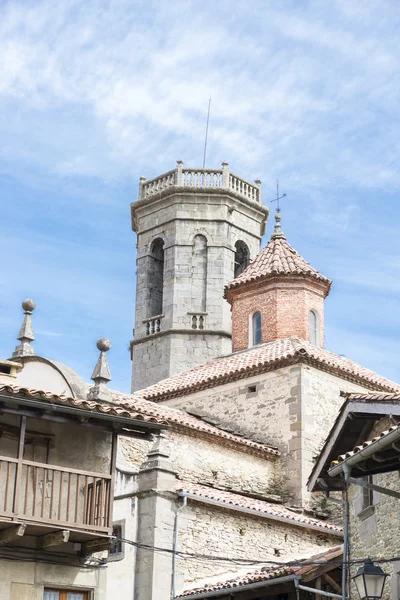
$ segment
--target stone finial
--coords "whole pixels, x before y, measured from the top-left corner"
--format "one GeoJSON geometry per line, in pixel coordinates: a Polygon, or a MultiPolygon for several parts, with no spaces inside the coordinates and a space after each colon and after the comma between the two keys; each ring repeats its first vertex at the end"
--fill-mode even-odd
{"type": "Polygon", "coordinates": [[[90,400],[113,401],[111,392],[107,387],[107,382],[111,380],[111,376],[107,358],[105,353],[111,348],[111,343],[109,339],[105,338],[100,338],[97,343],[97,348],[101,352],[93,372],[91,378],[96,384],[89,389],[88,398],[90,400]]]}
{"type": "Polygon", "coordinates": [[[170,452],[168,438],[161,433],[158,434],[154,445],[148,453],[146,461],[140,466],[140,472],[155,470],[162,471],[169,473],[173,473],[174,471],[170,456],[170,452]]]}
{"type": "Polygon", "coordinates": [[[281,228],[280,221],[281,221],[281,217],[280,213],[276,213],[275,215],[275,219],[276,223],[274,229],[274,230],[271,236],[271,239],[281,238],[286,239],[284,234],[281,228]]]}
{"type": "Polygon", "coordinates": [[[35,350],[29,343],[35,339],[32,326],[31,315],[36,306],[34,301],[29,298],[22,301],[22,306],[25,316],[17,338],[21,343],[17,345],[11,357],[19,358],[35,355],[35,350]]]}

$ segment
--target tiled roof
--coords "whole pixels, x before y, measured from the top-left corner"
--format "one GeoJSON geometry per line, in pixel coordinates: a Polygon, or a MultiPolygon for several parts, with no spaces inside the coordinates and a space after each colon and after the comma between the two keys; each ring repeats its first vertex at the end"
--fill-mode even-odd
{"type": "Polygon", "coordinates": [[[129,396],[124,396],[118,393],[114,393],[113,398],[122,406],[126,406],[143,414],[167,421],[172,427],[177,426],[181,428],[195,431],[205,435],[212,436],[215,440],[245,447],[258,453],[266,454],[273,458],[281,455],[280,452],[275,448],[262,444],[241,436],[230,433],[203,421],[199,418],[192,416],[182,410],[162,405],[158,405],[153,402],[144,399],[140,397],[140,393],[129,396]]]}
{"type": "Polygon", "coordinates": [[[261,515],[267,518],[289,521],[294,525],[312,527],[333,535],[341,536],[342,529],[330,523],[309,517],[305,515],[294,512],[282,505],[255,499],[235,493],[188,482],[179,482],[175,491],[197,496],[199,499],[212,500],[224,503],[229,508],[246,508],[256,511],[261,515]]]}
{"type": "Polygon", "coordinates": [[[144,398],[155,401],[176,397],[248,377],[299,362],[310,364],[320,369],[336,374],[345,379],[359,383],[367,387],[400,393],[400,385],[395,383],[356,363],[347,358],[314,346],[309,342],[292,337],[281,339],[254,347],[212,360],[196,368],[161,381],[140,391],[139,395],[144,398]]]}
{"type": "Polygon", "coordinates": [[[86,400],[82,400],[39,390],[5,384],[0,384],[0,394],[5,394],[17,398],[27,398],[31,400],[38,400],[44,404],[67,406],[77,409],[113,416],[127,418],[134,420],[163,425],[168,423],[165,418],[154,415],[150,415],[138,410],[133,409],[127,405],[101,403],[96,401],[86,400]]]}
{"type": "Polygon", "coordinates": [[[400,401],[400,392],[388,393],[371,392],[361,393],[356,393],[350,392],[352,393],[344,393],[343,396],[347,399],[354,401],[400,401]]]}
{"type": "Polygon", "coordinates": [[[399,425],[393,425],[388,429],[384,431],[377,436],[370,440],[366,441],[361,444],[356,446],[352,450],[340,455],[337,461],[333,461],[332,466],[340,463],[361,451],[362,450],[370,446],[374,443],[383,438],[393,431],[399,431],[399,425]]]}
{"type": "MultiPolygon", "coordinates": [[[[279,585],[279,578],[285,577],[289,575],[295,575],[302,576],[311,574],[313,570],[321,567],[321,564],[326,564],[337,559],[342,555],[343,551],[341,545],[322,553],[290,562],[297,564],[277,565],[238,574],[233,578],[231,573],[224,578],[222,576],[218,582],[206,584],[201,587],[197,587],[193,589],[187,590],[178,596],[178,598],[189,598],[196,594],[225,590],[229,590],[255,583],[277,579],[276,584],[279,585]]],[[[336,561],[332,564],[332,568],[339,566],[336,561]]]]}
{"type": "Polygon", "coordinates": [[[321,274],[308,263],[287,241],[284,235],[273,235],[267,246],[263,249],[240,275],[225,286],[225,293],[246,283],[255,282],[273,276],[308,276],[326,285],[326,293],[328,295],[332,282],[321,274]]]}

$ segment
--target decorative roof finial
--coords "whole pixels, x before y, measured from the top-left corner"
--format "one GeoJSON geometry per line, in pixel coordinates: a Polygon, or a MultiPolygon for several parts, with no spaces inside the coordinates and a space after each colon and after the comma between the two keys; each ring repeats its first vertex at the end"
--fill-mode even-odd
{"type": "Polygon", "coordinates": [[[97,347],[101,352],[93,372],[91,378],[96,384],[89,389],[88,396],[89,400],[111,401],[113,400],[111,392],[107,387],[107,382],[111,380],[111,376],[107,358],[105,353],[111,348],[111,341],[107,338],[100,338],[97,343],[97,347]]]}
{"type": "Polygon", "coordinates": [[[271,202],[277,202],[276,208],[276,212],[275,217],[276,224],[273,232],[270,239],[281,238],[286,238],[282,230],[280,224],[281,218],[280,211],[281,213],[280,202],[279,202],[282,198],[286,197],[286,193],[279,195],[279,181],[277,178],[277,184],[276,186],[277,190],[275,199],[271,200],[271,202]]]}
{"type": "Polygon", "coordinates": [[[17,345],[12,355],[13,358],[19,358],[35,355],[35,350],[29,343],[35,339],[32,326],[31,315],[36,306],[34,301],[28,298],[22,302],[22,306],[25,316],[17,338],[21,343],[17,345]]]}
{"type": "Polygon", "coordinates": [[[270,201],[273,202],[277,202],[276,211],[278,213],[282,212],[281,211],[280,205],[279,201],[283,198],[286,197],[286,193],[285,193],[280,196],[279,193],[279,181],[277,178],[277,186],[276,184],[277,189],[276,198],[270,201]]]}
{"type": "Polygon", "coordinates": [[[281,219],[281,214],[277,212],[275,215],[275,220],[276,222],[273,233],[272,232],[271,239],[281,238],[286,240],[285,235],[282,230],[281,227],[280,223],[281,219]]]}

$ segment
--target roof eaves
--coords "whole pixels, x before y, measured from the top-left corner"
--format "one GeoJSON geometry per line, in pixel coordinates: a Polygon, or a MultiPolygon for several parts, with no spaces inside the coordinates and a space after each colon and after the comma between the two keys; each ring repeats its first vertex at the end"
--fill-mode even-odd
{"type": "Polygon", "coordinates": [[[325,525],[315,520],[309,519],[301,519],[295,516],[293,518],[271,512],[267,510],[260,510],[232,502],[213,498],[201,493],[185,490],[183,485],[177,489],[177,495],[184,497],[200,502],[217,506],[240,512],[244,512],[258,516],[266,519],[279,521],[291,525],[314,530],[338,537],[342,537],[343,533],[341,528],[331,525],[325,525]]]}

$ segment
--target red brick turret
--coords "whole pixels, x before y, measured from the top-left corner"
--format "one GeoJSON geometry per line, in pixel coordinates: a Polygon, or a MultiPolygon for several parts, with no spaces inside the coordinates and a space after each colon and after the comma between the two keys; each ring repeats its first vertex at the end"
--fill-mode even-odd
{"type": "Polygon", "coordinates": [[[241,274],[225,287],[225,296],[231,305],[232,315],[232,333],[233,351],[242,350],[254,345],[293,336],[310,341],[317,346],[324,346],[324,300],[330,291],[331,281],[322,275],[306,262],[288,242],[280,227],[280,214],[277,212],[275,229],[268,244],[241,274]]]}

